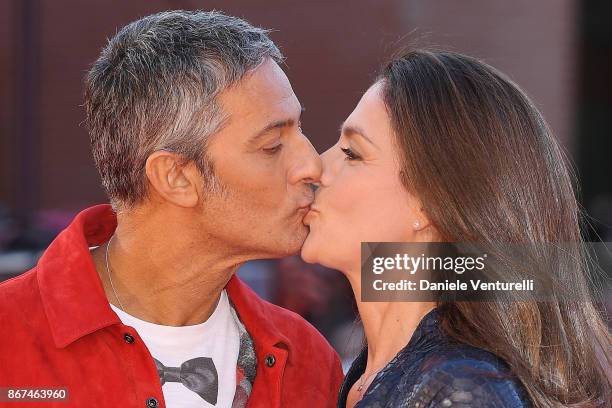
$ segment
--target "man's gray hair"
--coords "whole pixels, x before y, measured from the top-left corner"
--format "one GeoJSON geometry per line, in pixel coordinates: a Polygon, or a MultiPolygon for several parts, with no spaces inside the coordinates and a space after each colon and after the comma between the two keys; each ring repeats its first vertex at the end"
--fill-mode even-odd
{"type": "Polygon", "coordinates": [[[148,16],[125,26],[110,40],[85,78],[85,105],[94,161],[101,176],[102,183],[115,209],[129,207],[142,201],[147,195],[145,164],[149,155],[158,150],[168,150],[181,155],[185,162],[194,161],[207,183],[214,179],[212,163],[206,153],[207,139],[222,127],[226,116],[216,101],[218,94],[239,81],[246,72],[255,68],[268,58],[281,62],[283,55],[268,36],[268,31],[254,26],[241,19],[213,11],[167,11],[148,16]]]}

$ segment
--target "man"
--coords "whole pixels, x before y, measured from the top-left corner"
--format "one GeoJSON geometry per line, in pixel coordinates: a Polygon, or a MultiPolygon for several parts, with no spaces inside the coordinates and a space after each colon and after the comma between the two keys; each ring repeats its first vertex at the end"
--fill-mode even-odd
{"type": "Polygon", "coordinates": [[[123,28],[109,43],[86,77],[85,104],[94,160],[112,205],[95,206],[80,213],[46,250],[35,268],[0,285],[0,315],[3,333],[0,343],[0,387],[52,389],[58,399],[33,399],[48,406],[154,407],[279,407],[334,406],[342,375],[337,355],[319,333],[297,315],[261,300],[234,275],[238,267],[250,259],[283,257],[298,252],[308,231],[301,221],[313,198],[311,183],[320,177],[320,159],[300,128],[301,106],[279,64],[283,56],[264,31],[236,18],[213,12],[173,11],[148,16],[123,28]],[[59,401],[64,389],[67,401],[59,401]]]}

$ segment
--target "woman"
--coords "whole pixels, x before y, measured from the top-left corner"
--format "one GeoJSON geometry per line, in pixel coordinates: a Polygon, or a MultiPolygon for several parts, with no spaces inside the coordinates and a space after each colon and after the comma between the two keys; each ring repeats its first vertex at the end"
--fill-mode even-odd
{"type": "Polygon", "coordinates": [[[415,50],[391,61],[345,122],[338,143],[323,154],[324,169],[314,204],[304,220],[311,230],[302,250],[303,259],[343,271],[353,288],[368,343],[347,374],[339,398],[338,407],[433,407],[460,406],[497,407],[612,406],[610,394],[610,335],[587,295],[585,256],[578,246],[570,255],[577,263],[559,259],[552,280],[559,276],[570,280],[577,297],[570,299],[557,297],[545,302],[522,298],[509,302],[361,302],[360,242],[476,242],[491,254],[503,254],[503,243],[521,243],[536,250],[536,243],[581,242],[577,204],[572,187],[572,179],[562,153],[537,109],[517,86],[493,68],[472,58],[450,52],[415,50]]]}

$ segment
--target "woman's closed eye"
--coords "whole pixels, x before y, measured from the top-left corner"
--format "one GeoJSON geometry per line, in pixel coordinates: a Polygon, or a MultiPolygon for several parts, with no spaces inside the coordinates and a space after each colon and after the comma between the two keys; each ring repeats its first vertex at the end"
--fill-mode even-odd
{"type": "Polygon", "coordinates": [[[345,160],[351,161],[360,160],[361,158],[361,156],[360,156],[350,148],[342,148],[341,146],[341,149],[346,156],[345,160]]]}

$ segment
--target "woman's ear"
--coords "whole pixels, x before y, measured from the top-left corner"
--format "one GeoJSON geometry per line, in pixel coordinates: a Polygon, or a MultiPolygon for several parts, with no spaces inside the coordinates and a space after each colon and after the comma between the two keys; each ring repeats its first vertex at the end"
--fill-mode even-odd
{"type": "Polygon", "coordinates": [[[410,214],[412,214],[412,217],[410,221],[412,229],[416,232],[421,231],[425,229],[431,225],[430,221],[428,216],[424,210],[421,200],[412,195],[411,200],[412,204],[410,214]]]}
{"type": "Polygon", "coordinates": [[[421,201],[415,198],[411,213],[413,218],[410,220],[412,231],[413,229],[416,238],[415,241],[422,242],[436,242],[440,240],[438,231],[432,223],[421,201]]]}
{"type": "Polygon", "coordinates": [[[145,172],[152,190],[162,199],[181,207],[192,207],[196,206],[199,200],[199,195],[198,182],[201,182],[201,178],[193,162],[182,164],[180,155],[170,152],[162,150],[155,152],[148,157],[145,166],[145,172]]]}

